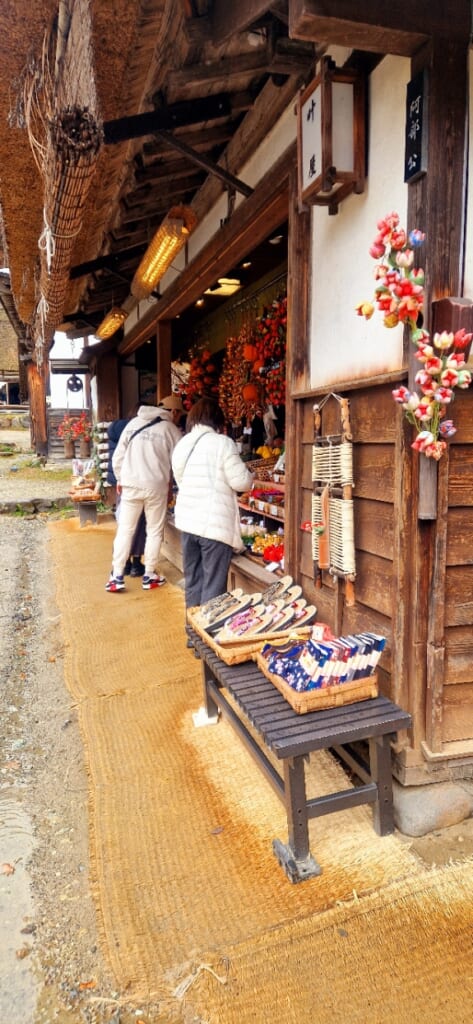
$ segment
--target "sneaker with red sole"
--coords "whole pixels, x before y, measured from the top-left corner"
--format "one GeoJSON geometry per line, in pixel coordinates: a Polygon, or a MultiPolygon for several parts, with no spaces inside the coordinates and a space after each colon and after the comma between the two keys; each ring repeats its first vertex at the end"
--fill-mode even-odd
{"type": "Polygon", "coordinates": [[[119,592],[125,589],[124,576],[113,576],[112,574],[110,578],[106,584],[105,589],[109,592],[119,592]]]}
{"type": "Polygon", "coordinates": [[[162,586],[166,583],[166,578],[163,576],[154,574],[152,575],[144,575],[142,579],[142,589],[147,590],[155,589],[162,586]]]}

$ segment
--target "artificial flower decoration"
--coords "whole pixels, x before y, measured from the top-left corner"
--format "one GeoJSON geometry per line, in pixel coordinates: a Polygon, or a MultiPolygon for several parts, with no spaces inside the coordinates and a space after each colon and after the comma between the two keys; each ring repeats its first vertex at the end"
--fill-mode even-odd
{"type": "Polygon", "coordinates": [[[78,418],[73,421],[73,437],[76,441],[81,439],[87,442],[90,442],[92,438],[93,428],[92,422],[88,418],[85,411],[83,411],[78,418]]]}
{"type": "Polygon", "coordinates": [[[383,325],[390,329],[401,323],[408,327],[412,341],[416,347],[416,359],[422,364],[414,379],[419,391],[411,391],[403,385],[392,392],[395,402],[401,405],[408,420],[416,429],[418,435],[411,446],[416,451],[436,460],[441,458],[446,448],[446,439],[453,437],[456,431],[451,419],[445,419],[448,408],[454,398],[454,388],[467,389],[471,382],[471,374],[466,368],[466,350],[469,346],[473,335],[464,331],[435,333],[432,340],[428,331],[418,326],[419,315],[423,313],[424,295],[424,270],[414,267],[414,250],[423,243],[425,235],[416,228],[408,234],[400,227],[398,213],[392,212],[378,222],[378,232],[369,251],[371,256],[378,261],[375,271],[376,284],[374,302],[360,302],[356,308],[357,314],[369,320],[377,308],[383,315],[383,325]]]}
{"type": "Polygon", "coordinates": [[[65,441],[73,441],[75,436],[74,429],[75,420],[67,414],[65,414],[62,421],[58,424],[57,431],[58,437],[65,441]]]}

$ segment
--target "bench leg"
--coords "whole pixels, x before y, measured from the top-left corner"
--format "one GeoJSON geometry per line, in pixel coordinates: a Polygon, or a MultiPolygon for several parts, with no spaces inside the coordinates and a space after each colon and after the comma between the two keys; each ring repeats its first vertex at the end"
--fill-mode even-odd
{"type": "Polygon", "coordinates": [[[214,677],[206,662],[203,659],[202,664],[203,696],[204,704],[193,716],[194,725],[197,726],[216,724],[219,718],[219,709],[209,692],[207,684],[208,680],[214,681],[214,677]]]}
{"type": "Polygon", "coordinates": [[[369,739],[370,768],[371,778],[377,784],[378,798],[373,807],[373,825],[376,833],[383,836],[394,833],[393,799],[390,736],[386,735],[369,739]]]}
{"type": "Polygon", "coordinates": [[[287,846],[277,839],[273,843],[273,851],[280,864],[291,882],[296,883],[321,874],[322,869],[310,854],[309,841],[304,757],[303,756],[284,761],[284,784],[285,800],[288,828],[288,841],[287,846]]]}

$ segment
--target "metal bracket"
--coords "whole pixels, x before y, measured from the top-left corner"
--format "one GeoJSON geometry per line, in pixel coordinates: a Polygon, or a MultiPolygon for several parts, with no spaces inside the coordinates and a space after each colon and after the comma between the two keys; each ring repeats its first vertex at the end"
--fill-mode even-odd
{"type": "Polygon", "coordinates": [[[283,844],[280,840],[276,839],[272,843],[273,852],[275,856],[290,882],[294,884],[304,881],[310,878],[318,876],[322,874],[322,868],[318,863],[310,854],[302,860],[297,860],[291,847],[287,844],[283,844]]]}

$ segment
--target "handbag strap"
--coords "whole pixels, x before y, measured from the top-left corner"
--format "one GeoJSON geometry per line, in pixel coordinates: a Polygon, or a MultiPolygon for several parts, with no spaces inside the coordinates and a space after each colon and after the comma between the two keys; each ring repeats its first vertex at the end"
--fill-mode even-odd
{"type": "Polygon", "coordinates": [[[135,431],[133,433],[129,439],[128,444],[130,444],[133,439],[142,431],[162,421],[162,417],[158,416],[142,426],[135,431]]]}

